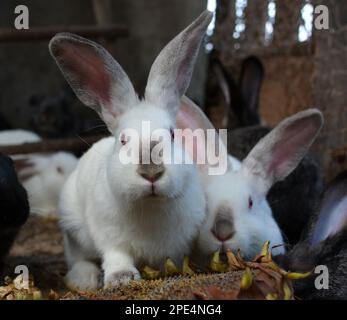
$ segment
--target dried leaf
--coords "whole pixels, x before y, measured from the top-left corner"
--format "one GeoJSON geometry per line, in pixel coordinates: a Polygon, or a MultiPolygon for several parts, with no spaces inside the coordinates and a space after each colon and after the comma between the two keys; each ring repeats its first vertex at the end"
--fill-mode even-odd
{"type": "Polygon", "coordinates": [[[210,263],[210,269],[215,272],[219,272],[222,273],[227,271],[228,267],[222,262],[220,258],[220,254],[219,251],[214,253],[212,259],[210,263]]]}
{"type": "Polygon", "coordinates": [[[237,299],[239,292],[237,289],[224,291],[225,290],[222,290],[216,286],[209,286],[204,288],[204,292],[194,292],[194,295],[198,298],[202,298],[202,300],[233,300],[237,299]]]}
{"type": "Polygon", "coordinates": [[[18,275],[13,281],[9,277],[5,278],[5,286],[0,287],[0,300],[6,299],[7,300],[35,300],[42,299],[42,295],[40,290],[35,287],[33,280],[29,280],[28,289],[27,284],[24,280],[22,275],[18,275]]]}
{"type": "Polygon", "coordinates": [[[58,293],[53,290],[50,290],[49,294],[48,295],[48,299],[51,300],[59,300],[60,297],[58,293]]]}
{"type": "Polygon", "coordinates": [[[208,295],[204,292],[198,291],[193,291],[193,295],[194,295],[196,299],[201,300],[207,300],[212,299],[211,297],[207,296],[208,295]]]}
{"type": "Polygon", "coordinates": [[[269,249],[270,241],[267,241],[263,244],[260,255],[263,256],[267,256],[269,249]]]}
{"type": "Polygon", "coordinates": [[[42,300],[42,295],[41,291],[37,290],[36,290],[32,292],[32,296],[33,300],[42,300]]]}
{"type": "Polygon", "coordinates": [[[278,300],[278,295],[274,293],[270,293],[266,295],[266,300],[278,300]]]}
{"type": "Polygon", "coordinates": [[[286,278],[292,280],[298,280],[306,278],[310,276],[311,274],[311,272],[303,273],[289,272],[285,274],[286,278]]]}
{"type": "Polygon", "coordinates": [[[4,287],[0,287],[0,299],[2,299],[6,297],[12,290],[13,289],[9,286],[2,286],[4,287]]]}
{"type": "Polygon", "coordinates": [[[180,274],[180,271],[176,266],[173,261],[169,258],[167,258],[165,262],[165,276],[175,276],[180,274]]]}
{"type": "Polygon", "coordinates": [[[189,257],[185,256],[183,261],[183,265],[182,270],[183,275],[193,275],[195,274],[194,270],[190,267],[190,262],[189,257]]]}
{"type": "Polygon", "coordinates": [[[151,280],[156,279],[160,277],[160,271],[154,269],[148,266],[145,266],[141,271],[141,277],[146,280],[151,280]]]}
{"type": "Polygon", "coordinates": [[[257,262],[263,262],[270,261],[272,260],[271,253],[269,250],[270,241],[266,241],[263,245],[260,254],[252,261],[257,262]]]}
{"type": "Polygon", "coordinates": [[[249,268],[247,267],[241,281],[241,288],[242,290],[246,290],[250,288],[253,282],[253,276],[249,268]]]}
{"type": "Polygon", "coordinates": [[[293,299],[293,295],[292,291],[287,282],[288,281],[284,281],[283,284],[284,300],[289,300],[293,299]]]}
{"type": "Polygon", "coordinates": [[[237,270],[242,269],[243,266],[242,265],[232,251],[228,250],[226,253],[226,254],[228,261],[229,267],[233,270],[237,270]]]}

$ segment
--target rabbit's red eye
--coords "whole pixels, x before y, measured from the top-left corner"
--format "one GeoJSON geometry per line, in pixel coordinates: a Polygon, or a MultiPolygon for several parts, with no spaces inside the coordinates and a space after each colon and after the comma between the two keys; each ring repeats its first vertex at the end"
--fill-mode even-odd
{"type": "Polygon", "coordinates": [[[253,201],[251,197],[249,197],[248,201],[248,205],[249,209],[252,209],[253,205],[253,201]]]}
{"type": "Polygon", "coordinates": [[[57,172],[60,174],[64,174],[64,169],[63,171],[62,167],[58,166],[59,167],[56,167],[57,172]]]}
{"type": "Polygon", "coordinates": [[[125,145],[127,143],[126,138],[124,134],[122,134],[120,138],[120,141],[122,145],[125,145]]]}
{"type": "Polygon", "coordinates": [[[170,129],[171,138],[173,141],[175,137],[174,133],[174,130],[172,129],[170,129]]]}

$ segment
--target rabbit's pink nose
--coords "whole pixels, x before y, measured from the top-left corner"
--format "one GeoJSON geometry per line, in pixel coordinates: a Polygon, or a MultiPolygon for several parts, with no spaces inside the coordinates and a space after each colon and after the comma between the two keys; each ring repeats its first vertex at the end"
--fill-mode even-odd
{"type": "Polygon", "coordinates": [[[215,223],[212,229],[211,230],[212,234],[220,241],[223,242],[231,239],[235,233],[233,223],[229,219],[221,218],[216,218],[215,223]]]}
{"type": "Polygon", "coordinates": [[[148,181],[152,183],[156,182],[163,174],[164,171],[159,171],[153,174],[145,173],[144,172],[140,173],[141,176],[148,181]]]}

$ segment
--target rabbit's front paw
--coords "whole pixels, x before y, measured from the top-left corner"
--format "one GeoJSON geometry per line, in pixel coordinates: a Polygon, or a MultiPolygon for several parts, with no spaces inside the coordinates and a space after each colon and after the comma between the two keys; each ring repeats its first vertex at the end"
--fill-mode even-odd
{"type": "Polygon", "coordinates": [[[118,287],[127,284],[129,281],[134,280],[138,280],[141,278],[139,273],[137,269],[133,268],[133,269],[116,272],[110,274],[105,276],[104,285],[105,288],[116,287],[118,287]]]}
{"type": "Polygon", "coordinates": [[[81,290],[94,291],[100,287],[100,282],[101,273],[99,268],[93,263],[86,261],[80,261],[75,263],[72,267],[67,274],[65,278],[65,282],[68,288],[72,290],[81,290]]]}

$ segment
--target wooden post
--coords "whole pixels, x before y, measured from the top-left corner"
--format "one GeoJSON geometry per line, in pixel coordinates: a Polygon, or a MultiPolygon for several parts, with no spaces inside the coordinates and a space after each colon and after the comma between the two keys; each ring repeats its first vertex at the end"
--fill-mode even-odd
{"type": "MultiPolygon", "coordinates": [[[[109,0],[93,0],[93,4],[94,12],[96,23],[99,27],[104,27],[109,25],[112,24],[112,10],[111,1],[109,0]]],[[[104,38],[99,40],[100,43],[110,51],[112,51],[111,45],[110,41],[108,41],[104,38]]]]}
{"type": "Polygon", "coordinates": [[[265,39],[265,27],[267,18],[267,14],[268,0],[259,0],[257,1],[248,1],[248,4],[245,10],[245,19],[246,25],[244,41],[247,47],[260,47],[264,45],[265,39]]]}
{"type": "Polygon", "coordinates": [[[95,17],[97,25],[103,26],[107,25],[112,24],[112,12],[111,1],[109,0],[93,0],[93,5],[95,17]]]}
{"type": "Polygon", "coordinates": [[[214,35],[213,36],[213,43],[218,53],[223,61],[223,56],[228,56],[233,49],[234,42],[233,33],[235,26],[235,20],[236,16],[235,7],[235,0],[217,0],[216,18],[214,35]]]}
{"type": "Polygon", "coordinates": [[[277,46],[285,46],[294,44],[298,42],[298,32],[301,20],[301,10],[304,4],[304,0],[283,0],[279,1],[276,1],[276,16],[274,28],[273,44],[277,46]]]}

